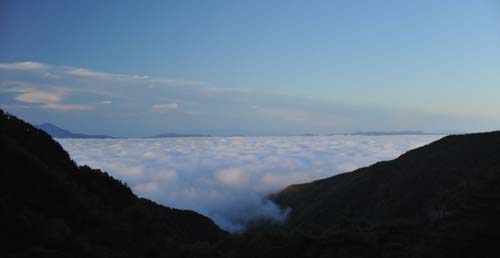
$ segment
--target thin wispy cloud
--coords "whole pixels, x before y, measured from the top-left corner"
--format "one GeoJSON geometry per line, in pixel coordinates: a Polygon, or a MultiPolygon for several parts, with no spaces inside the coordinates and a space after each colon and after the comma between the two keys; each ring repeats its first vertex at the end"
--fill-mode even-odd
{"type": "Polygon", "coordinates": [[[41,106],[42,108],[54,110],[65,111],[77,110],[82,111],[90,110],[94,110],[95,108],[94,106],[84,105],[67,104],[55,103],[48,103],[41,106]]]}
{"type": "Polygon", "coordinates": [[[88,69],[82,68],[68,68],[66,72],[67,74],[72,75],[84,77],[90,77],[95,79],[110,80],[122,80],[120,81],[129,80],[141,80],[148,79],[148,76],[131,75],[117,74],[101,72],[93,71],[88,69]]]}
{"type": "Polygon", "coordinates": [[[164,104],[156,104],[151,107],[154,109],[156,109],[161,111],[165,111],[174,110],[178,108],[178,104],[174,103],[166,103],[164,104]]]}
{"type": "Polygon", "coordinates": [[[23,89],[13,90],[13,92],[18,92],[19,94],[14,98],[17,100],[21,102],[34,103],[54,103],[59,102],[62,98],[62,92],[50,92],[38,90],[30,88],[27,88],[23,89]]]}
{"type": "Polygon", "coordinates": [[[96,108],[94,106],[86,105],[69,104],[61,103],[61,101],[65,95],[69,94],[69,91],[63,88],[55,89],[48,91],[40,90],[32,88],[13,88],[8,90],[8,91],[16,94],[15,99],[20,102],[26,103],[30,103],[39,104],[38,107],[43,109],[47,109],[60,111],[83,110],[92,110],[96,108]]]}
{"type": "MultiPolygon", "coordinates": [[[[416,110],[403,110],[357,105],[342,104],[308,96],[304,97],[258,91],[247,88],[224,87],[208,83],[179,79],[168,79],[142,75],[130,75],[97,71],[85,68],[55,65],[33,62],[20,62],[18,63],[0,63],[0,105],[29,120],[34,119],[38,123],[50,117],[49,111],[57,111],[78,112],[82,119],[70,122],[73,127],[88,127],[88,120],[98,116],[105,124],[95,124],[93,130],[99,131],[103,125],[113,134],[127,136],[145,136],[170,131],[216,134],[296,134],[308,132],[320,133],[347,132],[370,129],[383,130],[420,130],[445,131],[453,124],[455,130],[472,124],[482,126],[481,121],[475,119],[476,123],[471,123],[471,118],[433,112],[423,112],[416,110]],[[137,120],[147,123],[149,127],[140,127],[134,126],[137,120]],[[29,113],[24,106],[29,106],[29,113]]],[[[64,121],[56,121],[65,126],[64,121]]]]}
{"type": "Polygon", "coordinates": [[[40,70],[45,69],[48,67],[47,66],[41,63],[27,61],[27,62],[6,63],[0,63],[0,69],[13,70],[40,70]]]}

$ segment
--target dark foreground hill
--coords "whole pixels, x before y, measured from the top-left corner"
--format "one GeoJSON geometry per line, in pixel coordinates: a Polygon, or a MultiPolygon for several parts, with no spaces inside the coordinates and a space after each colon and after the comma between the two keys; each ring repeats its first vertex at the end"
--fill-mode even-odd
{"type": "Polygon", "coordinates": [[[0,257],[172,257],[209,255],[205,253],[206,246],[217,241],[225,234],[208,218],[191,211],[177,210],[158,205],[146,199],[137,198],[127,186],[111,177],[107,173],[87,167],[77,167],[60,145],[44,132],[0,110],[0,155],[1,159],[0,186],[0,257]]]}
{"type": "Polygon", "coordinates": [[[229,236],[222,231],[209,219],[194,212],[167,208],[135,196],[128,187],[104,172],[86,167],[77,167],[60,145],[44,132],[0,111],[0,257],[287,257],[455,257],[500,257],[500,132],[445,137],[439,141],[411,151],[392,161],[380,162],[369,167],[306,184],[291,186],[272,197],[280,206],[292,208],[291,216],[285,226],[263,221],[251,224],[245,234],[229,236]]]}
{"type": "Polygon", "coordinates": [[[390,254],[423,257],[427,256],[444,257],[499,257],[500,251],[500,132],[453,136],[449,136],[423,147],[411,151],[392,161],[379,162],[369,167],[310,183],[290,186],[272,198],[282,207],[292,207],[292,212],[288,227],[304,229],[321,229],[322,234],[330,230],[337,233],[346,231],[357,240],[352,242],[354,249],[366,246],[375,254],[390,254]]]}

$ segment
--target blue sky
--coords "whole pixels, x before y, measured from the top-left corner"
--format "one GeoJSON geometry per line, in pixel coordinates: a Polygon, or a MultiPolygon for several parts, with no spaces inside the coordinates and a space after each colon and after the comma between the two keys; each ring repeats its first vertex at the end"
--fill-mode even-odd
{"type": "Polygon", "coordinates": [[[21,1],[0,1],[0,106],[34,123],[49,121],[74,131],[131,136],[139,136],[171,131],[219,134],[275,134],[347,132],[358,130],[378,130],[477,131],[498,129],[500,125],[500,1],[147,1],[21,1]]]}

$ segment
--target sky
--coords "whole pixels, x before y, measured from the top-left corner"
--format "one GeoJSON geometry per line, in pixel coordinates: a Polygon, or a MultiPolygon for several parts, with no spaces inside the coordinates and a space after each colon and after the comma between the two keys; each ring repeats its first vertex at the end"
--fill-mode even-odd
{"type": "Polygon", "coordinates": [[[168,132],[189,133],[266,135],[312,133],[341,133],[362,130],[420,130],[436,132],[459,131],[486,131],[500,128],[500,1],[475,0],[436,1],[185,1],[15,1],[1,0],[0,8],[0,107],[33,123],[50,122],[75,132],[107,134],[130,137],[145,136],[168,132]]]}

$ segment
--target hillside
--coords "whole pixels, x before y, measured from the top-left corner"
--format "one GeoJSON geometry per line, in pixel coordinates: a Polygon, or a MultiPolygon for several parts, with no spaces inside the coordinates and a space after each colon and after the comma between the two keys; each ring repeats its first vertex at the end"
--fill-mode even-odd
{"type": "MultiPolygon", "coordinates": [[[[347,173],[305,184],[292,185],[271,198],[281,206],[293,208],[288,227],[309,230],[313,228],[327,229],[347,227],[350,233],[358,232],[363,237],[368,236],[362,230],[373,233],[375,237],[384,236],[386,240],[406,250],[403,254],[417,256],[418,251],[425,250],[437,256],[473,257],[481,253],[486,257],[495,257],[493,251],[498,252],[497,242],[500,238],[500,132],[450,136],[409,152],[392,161],[379,162],[371,166],[347,173]],[[394,231],[399,233],[394,234],[385,232],[389,229],[394,231]]],[[[384,250],[377,241],[376,250],[384,250]]]]}
{"type": "Polygon", "coordinates": [[[5,257],[139,257],[196,256],[206,255],[204,246],[217,241],[225,234],[208,218],[191,211],[179,210],[164,207],[146,199],[139,198],[125,185],[104,172],[84,166],[79,168],[70,158],[66,151],[46,133],[0,110],[0,154],[1,158],[0,203],[0,234],[2,241],[0,256],[5,257]]]}

